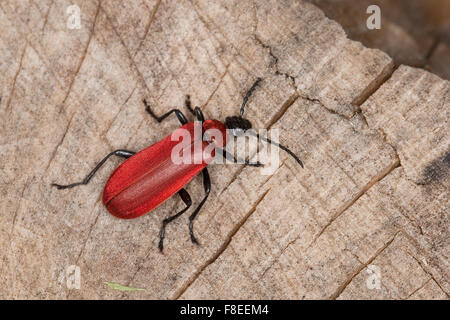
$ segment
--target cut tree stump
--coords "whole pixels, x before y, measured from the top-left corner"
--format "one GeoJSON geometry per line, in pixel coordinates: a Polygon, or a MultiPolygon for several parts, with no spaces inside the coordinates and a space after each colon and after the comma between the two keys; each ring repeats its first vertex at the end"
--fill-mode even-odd
{"type": "MultiPolygon", "coordinates": [[[[423,70],[402,66],[395,70],[390,56],[348,39],[340,25],[329,19],[314,5],[301,1],[171,1],[20,1],[7,0],[0,2],[1,111],[0,142],[0,243],[1,247],[0,298],[126,299],[229,298],[449,299],[449,125],[450,83],[423,70]],[[168,135],[179,124],[175,117],[158,125],[145,111],[141,99],[146,98],[158,115],[175,106],[182,108],[186,93],[204,110],[206,117],[220,119],[237,114],[244,94],[258,76],[264,79],[249,101],[246,114],[256,128],[279,129],[281,142],[298,154],[305,164],[304,170],[282,152],[280,167],[270,176],[261,174],[260,169],[238,165],[213,165],[209,168],[213,184],[211,194],[194,225],[201,247],[190,243],[187,214],[168,226],[164,254],[157,249],[160,222],[184,205],[174,197],[149,214],[134,220],[119,220],[108,214],[101,202],[102,188],[110,173],[122,160],[114,159],[107,163],[88,185],[68,190],[57,190],[49,185],[54,182],[67,183],[81,180],[109,151],[121,148],[138,151],[168,135]],[[74,3],[80,7],[81,29],[69,29],[67,8],[74,3]],[[80,289],[67,287],[67,271],[77,265],[81,276],[80,289]],[[110,288],[105,281],[146,290],[125,292],[110,288]]],[[[186,187],[197,205],[203,196],[200,176],[186,187]]]]}

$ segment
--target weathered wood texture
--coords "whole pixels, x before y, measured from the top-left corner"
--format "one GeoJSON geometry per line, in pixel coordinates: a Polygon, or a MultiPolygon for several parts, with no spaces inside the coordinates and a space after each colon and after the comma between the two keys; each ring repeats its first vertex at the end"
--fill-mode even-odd
{"type": "MultiPolygon", "coordinates": [[[[401,298],[449,298],[448,236],[449,128],[450,83],[422,70],[403,66],[393,73],[393,61],[385,54],[348,39],[340,26],[311,4],[300,1],[100,1],[7,1],[0,2],[1,111],[0,144],[0,229],[2,298],[401,298]],[[258,76],[265,78],[249,102],[247,116],[257,128],[279,128],[280,140],[303,158],[305,170],[281,153],[282,163],[273,176],[262,175],[259,168],[211,165],[212,193],[194,226],[202,246],[196,247],[189,241],[186,215],[168,227],[164,255],[156,249],[161,220],[183,206],[178,199],[171,199],[147,216],[126,222],[108,215],[100,200],[104,181],[120,160],[111,160],[87,186],[61,191],[51,188],[50,183],[79,181],[106,154],[116,148],[139,150],[167,135],[178,124],[175,118],[159,125],[145,113],[141,100],[147,98],[157,113],[182,104],[187,92],[211,119],[236,114],[244,93],[258,76]],[[66,8],[75,2],[81,9],[81,30],[67,30],[66,8]],[[68,290],[64,274],[69,265],[79,265],[81,272],[81,289],[68,290]],[[379,267],[380,289],[369,289],[367,267],[379,267]],[[148,290],[124,293],[105,286],[105,280],[148,290]]],[[[197,204],[202,196],[201,180],[196,178],[188,187],[197,204]]]]}

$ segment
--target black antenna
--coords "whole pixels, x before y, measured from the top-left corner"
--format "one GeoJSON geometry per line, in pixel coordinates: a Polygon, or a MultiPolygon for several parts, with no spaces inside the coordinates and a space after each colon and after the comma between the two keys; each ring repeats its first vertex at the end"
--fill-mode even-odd
{"type": "Polygon", "coordinates": [[[243,100],[243,102],[240,109],[240,115],[242,118],[242,114],[243,116],[245,106],[249,98],[255,89],[256,87],[262,79],[261,78],[257,78],[257,79],[253,85],[248,91],[245,96],[243,100]]]}
{"type": "Polygon", "coordinates": [[[251,130],[247,130],[246,133],[248,132],[250,134],[254,136],[259,140],[261,140],[276,146],[281,149],[285,151],[294,158],[299,165],[303,168],[304,168],[302,161],[290,150],[286,147],[278,143],[273,141],[268,138],[260,136],[259,134],[251,130]]]}

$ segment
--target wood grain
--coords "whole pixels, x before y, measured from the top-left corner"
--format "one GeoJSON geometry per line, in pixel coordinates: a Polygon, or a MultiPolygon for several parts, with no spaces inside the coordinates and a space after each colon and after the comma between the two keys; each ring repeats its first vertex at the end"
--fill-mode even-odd
{"type": "MultiPolygon", "coordinates": [[[[402,66],[394,72],[392,59],[380,50],[369,49],[347,38],[343,29],[312,4],[301,1],[200,1],[151,0],[133,1],[4,1],[0,3],[1,110],[0,129],[0,194],[1,298],[68,299],[291,298],[448,298],[448,211],[449,83],[423,70],[402,66]],[[115,148],[140,150],[165,136],[179,125],[175,117],[159,125],[146,114],[141,99],[146,98],[159,115],[175,106],[182,108],[185,95],[190,93],[194,104],[203,108],[206,117],[220,119],[237,114],[243,96],[258,76],[264,79],[250,100],[246,114],[256,128],[280,129],[280,140],[298,154],[306,165],[303,170],[283,153],[281,165],[272,176],[261,175],[260,169],[237,165],[211,166],[212,192],[195,225],[200,248],[189,242],[187,215],[168,226],[164,255],[156,249],[161,221],[184,205],[175,197],[144,217],[126,222],[108,215],[100,200],[104,182],[120,160],[110,160],[87,186],[61,191],[50,187],[53,182],[66,183],[81,180],[98,161],[115,148]],[[368,290],[366,268],[373,263],[381,269],[381,290],[368,290]],[[69,290],[66,285],[66,269],[75,264],[81,271],[81,289],[69,290]],[[81,10],[81,29],[67,29],[67,6],[77,4],[81,10]],[[122,293],[105,285],[105,281],[147,290],[122,293]]],[[[196,205],[203,196],[201,178],[196,178],[188,187],[196,205]]]]}

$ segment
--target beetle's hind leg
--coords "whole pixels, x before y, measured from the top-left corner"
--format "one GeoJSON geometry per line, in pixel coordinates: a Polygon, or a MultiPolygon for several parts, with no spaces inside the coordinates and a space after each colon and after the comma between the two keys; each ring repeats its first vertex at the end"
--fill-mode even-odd
{"type": "Polygon", "coordinates": [[[188,192],[183,188],[178,193],[183,201],[186,205],[186,207],[182,210],[176,214],[163,220],[161,229],[160,234],[160,239],[158,247],[161,252],[163,251],[163,242],[165,235],[165,229],[167,224],[168,224],[180,216],[189,209],[192,204],[192,201],[190,196],[188,192]]]}
{"type": "Polygon", "coordinates": [[[203,184],[205,192],[205,196],[204,197],[198,206],[192,214],[190,215],[189,220],[189,231],[191,239],[192,242],[198,245],[199,245],[199,243],[195,237],[193,231],[193,222],[202,207],[206,201],[209,195],[211,188],[211,182],[209,174],[207,168],[204,168],[202,171],[203,180],[203,184]]]}
{"type": "Polygon", "coordinates": [[[160,123],[161,122],[170,115],[170,114],[175,113],[175,114],[182,125],[183,125],[189,122],[188,121],[184,114],[178,109],[173,109],[169,111],[163,115],[159,117],[155,114],[154,114],[149,105],[145,99],[143,99],[143,102],[146,107],[145,109],[147,113],[149,113],[152,117],[153,118],[160,123]]]}
{"type": "Polygon", "coordinates": [[[85,178],[85,179],[80,182],[73,183],[68,185],[62,185],[53,183],[52,186],[54,186],[58,189],[63,189],[72,188],[76,186],[82,185],[86,185],[105,162],[113,155],[125,158],[128,158],[135,154],[135,152],[121,149],[113,151],[109,154],[97,164],[97,165],[85,178]]]}

